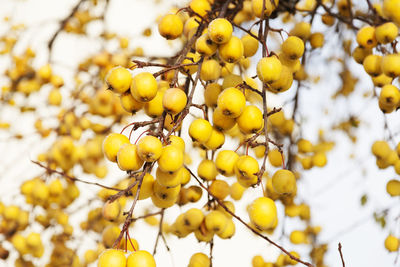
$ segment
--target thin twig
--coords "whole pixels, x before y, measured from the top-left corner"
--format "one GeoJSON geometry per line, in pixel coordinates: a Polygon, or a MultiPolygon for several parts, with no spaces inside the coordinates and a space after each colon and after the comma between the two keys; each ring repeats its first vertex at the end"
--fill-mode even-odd
{"type": "Polygon", "coordinates": [[[31,162],[45,169],[46,169],[47,173],[51,174],[55,173],[70,180],[75,182],[79,182],[87,184],[94,185],[107,189],[121,192],[123,190],[116,188],[107,186],[100,184],[96,182],[91,182],[83,180],[80,179],[69,175],[64,172],[53,169],[48,166],[46,166],[39,162],[31,160],[31,162]]]}
{"type": "Polygon", "coordinates": [[[342,252],[342,246],[340,242],[338,244],[338,251],[339,251],[342,263],[342,266],[345,267],[345,264],[342,252]]]}

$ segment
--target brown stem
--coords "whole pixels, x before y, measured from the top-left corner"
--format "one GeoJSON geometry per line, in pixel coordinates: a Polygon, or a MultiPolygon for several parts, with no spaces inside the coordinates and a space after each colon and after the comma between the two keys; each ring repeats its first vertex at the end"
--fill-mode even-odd
{"type": "Polygon", "coordinates": [[[341,258],[342,264],[343,267],[345,267],[345,264],[342,252],[342,246],[340,242],[338,244],[338,250],[341,258]]]}
{"type": "Polygon", "coordinates": [[[126,233],[127,232],[132,221],[132,216],[134,208],[138,200],[144,176],[144,174],[147,172],[143,171],[142,175],[139,177],[137,190],[133,202],[125,220],[123,227],[118,237],[115,241],[113,245],[114,248],[119,245],[120,242],[125,232],[126,233]]]}
{"type": "Polygon", "coordinates": [[[49,41],[48,43],[49,55],[49,59],[51,58],[51,54],[52,48],[57,37],[64,29],[64,28],[68,22],[75,14],[78,10],[82,3],[86,1],[87,0],[79,0],[73,8],[67,17],[66,17],[61,21],[60,22],[59,28],[57,30],[53,35],[49,41]]]}
{"type": "Polygon", "coordinates": [[[70,180],[75,182],[79,182],[87,184],[94,185],[107,189],[121,192],[122,190],[120,189],[107,186],[95,182],[91,182],[79,179],[80,178],[73,177],[63,172],[53,169],[48,166],[46,166],[39,162],[31,160],[31,162],[45,169],[46,169],[47,173],[51,174],[55,173],[60,175],[70,180]]]}

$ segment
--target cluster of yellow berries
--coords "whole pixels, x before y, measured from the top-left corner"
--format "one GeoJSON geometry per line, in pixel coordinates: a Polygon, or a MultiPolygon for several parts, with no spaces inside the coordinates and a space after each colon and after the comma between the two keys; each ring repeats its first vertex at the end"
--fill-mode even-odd
{"type": "MultiPolygon", "coordinates": [[[[400,143],[395,150],[391,149],[390,145],[385,141],[375,141],[371,148],[372,153],[376,158],[376,165],[381,169],[385,169],[391,166],[393,166],[396,173],[400,175],[400,143]]],[[[386,188],[387,192],[390,196],[395,197],[400,196],[400,181],[397,179],[392,179],[388,181],[386,188]]]]}
{"type": "MultiPolygon", "coordinates": [[[[266,262],[262,256],[261,255],[257,255],[252,258],[252,267],[279,267],[286,266],[295,265],[299,262],[291,259],[288,255],[284,254],[280,254],[277,258],[275,262],[266,262]]],[[[291,254],[296,257],[299,257],[299,254],[295,251],[290,251],[290,255],[291,254]]]]}
{"type": "Polygon", "coordinates": [[[0,202],[0,215],[2,220],[0,222],[0,233],[5,234],[3,235],[9,236],[18,231],[23,231],[28,226],[29,222],[29,213],[26,211],[22,210],[16,205],[9,205],[7,206],[0,202]]]}
{"type": "Polygon", "coordinates": [[[97,266],[100,267],[118,266],[119,267],[134,267],[138,266],[155,267],[156,263],[153,257],[149,252],[142,250],[138,250],[131,253],[127,256],[122,250],[112,249],[108,249],[103,252],[99,257],[97,266]]]}
{"type": "MultiPolygon", "coordinates": [[[[357,63],[362,64],[366,73],[370,75],[375,86],[382,88],[379,94],[379,108],[385,113],[391,113],[399,107],[400,103],[400,92],[398,88],[391,83],[400,75],[400,58],[398,54],[394,52],[392,53],[385,49],[383,55],[378,54],[385,46],[395,41],[399,31],[396,21],[392,15],[393,6],[390,7],[392,1],[384,1],[383,8],[381,15],[393,21],[386,22],[378,26],[363,26],[357,33],[357,37],[356,38],[358,45],[353,52],[353,57],[357,63]]],[[[382,9],[377,9],[381,11],[382,9]]]]}
{"type": "Polygon", "coordinates": [[[71,204],[79,195],[79,190],[76,185],[72,182],[65,182],[57,178],[50,181],[46,182],[38,177],[25,181],[21,186],[21,193],[26,197],[26,203],[34,205],[39,205],[45,208],[55,204],[62,208],[65,208],[71,204]]]}
{"type": "MultiPolygon", "coordinates": [[[[107,158],[111,161],[116,162],[121,170],[126,171],[137,171],[142,167],[144,163],[150,163],[157,162],[156,180],[150,173],[143,174],[142,182],[139,195],[139,199],[145,199],[150,197],[156,207],[165,208],[172,206],[178,199],[182,183],[184,185],[190,181],[190,172],[183,166],[184,162],[184,156],[185,144],[182,138],[178,136],[170,135],[169,140],[170,144],[164,146],[158,138],[148,135],[139,139],[137,144],[131,144],[129,140],[125,135],[113,133],[109,135],[104,139],[103,146],[103,150],[107,158]]],[[[134,189],[136,191],[137,185],[134,189]]]]}
{"type": "Polygon", "coordinates": [[[302,165],[303,169],[307,170],[310,169],[315,166],[316,167],[323,167],[325,166],[327,162],[327,158],[325,152],[326,151],[320,150],[321,146],[315,146],[308,140],[304,139],[300,139],[297,144],[298,151],[300,160],[300,162],[302,165]]]}
{"type": "Polygon", "coordinates": [[[18,233],[13,235],[11,242],[15,248],[21,256],[28,254],[32,255],[33,257],[38,258],[42,257],[42,256],[44,252],[44,247],[39,233],[31,232],[25,237],[22,235],[18,233]]]}
{"type": "MultiPolygon", "coordinates": [[[[219,205],[216,209],[204,214],[202,210],[196,208],[192,208],[181,214],[177,217],[175,221],[170,227],[171,234],[172,233],[180,238],[187,237],[190,233],[194,233],[196,239],[200,242],[210,242],[213,238],[215,234],[222,239],[230,239],[235,233],[235,225],[232,220],[232,216],[219,205]]],[[[234,204],[231,202],[224,202],[231,212],[235,212],[234,204]]]]}

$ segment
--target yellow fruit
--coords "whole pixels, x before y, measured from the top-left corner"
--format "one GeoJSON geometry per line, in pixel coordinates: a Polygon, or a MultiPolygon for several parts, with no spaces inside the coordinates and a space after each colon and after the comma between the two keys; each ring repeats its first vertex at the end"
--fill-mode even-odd
{"type": "Polygon", "coordinates": [[[271,83],[278,80],[280,78],[282,69],[282,65],[278,58],[276,56],[273,56],[269,57],[265,57],[260,59],[257,65],[257,75],[260,80],[264,83],[271,83]]]}
{"type": "Polygon", "coordinates": [[[399,247],[399,239],[392,235],[389,235],[385,240],[384,244],[386,249],[390,252],[394,252],[398,251],[399,247]]]}
{"type": "Polygon", "coordinates": [[[247,58],[242,58],[239,62],[239,64],[242,68],[246,70],[250,68],[251,64],[251,62],[250,58],[246,57],[247,58]]]}
{"type": "Polygon", "coordinates": [[[113,221],[117,219],[120,214],[121,210],[121,206],[118,201],[112,201],[114,202],[107,201],[103,206],[102,210],[102,214],[103,218],[109,221],[113,221]]]}
{"type": "Polygon", "coordinates": [[[220,58],[226,62],[230,63],[234,63],[241,59],[243,55],[244,51],[244,48],[241,39],[235,36],[232,36],[227,43],[221,44],[218,49],[220,58]]]}
{"type": "Polygon", "coordinates": [[[192,208],[190,209],[184,213],[183,218],[184,223],[185,227],[191,231],[194,231],[199,228],[204,218],[203,212],[199,209],[195,208],[192,208]]]}
{"type": "Polygon", "coordinates": [[[204,91],[204,95],[205,103],[208,107],[216,107],[217,105],[217,100],[219,95],[222,90],[221,85],[220,85],[216,83],[209,83],[206,87],[204,91]]]}
{"type": "Polygon", "coordinates": [[[187,101],[187,97],[184,91],[178,88],[171,88],[167,90],[166,90],[163,97],[163,101],[162,101],[164,109],[169,113],[173,115],[175,115],[179,113],[185,108],[187,101]]]}
{"type": "Polygon", "coordinates": [[[215,160],[215,164],[217,169],[222,175],[227,176],[231,176],[233,175],[235,171],[235,167],[236,163],[239,158],[239,155],[235,152],[231,150],[221,150],[217,155],[215,160]]]}
{"type": "Polygon", "coordinates": [[[140,157],[138,154],[138,149],[136,145],[132,144],[124,144],[120,149],[117,154],[117,163],[119,168],[124,171],[135,171],[140,169],[144,162],[140,157]]]}
{"type": "Polygon", "coordinates": [[[293,73],[300,71],[302,67],[300,59],[290,59],[289,56],[283,53],[280,53],[278,56],[280,61],[282,65],[284,65],[290,69],[293,73]]]}
{"type": "Polygon", "coordinates": [[[271,14],[276,8],[279,4],[279,0],[270,1],[256,0],[252,0],[252,10],[255,16],[260,18],[262,15],[263,9],[263,5],[264,7],[264,14],[263,16],[270,16],[271,14]]]}
{"type": "Polygon", "coordinates": [[[49,81],[51,77],[52,73],[52,70],[50,64],[47,64],[43,66],[38,69],[38,75],[41,79],[45,81],[49,81]]]}
{"type": "MultiPolygon", "coordinates": [[[[198,53],[194,53],[190,52],[185,56],[187,57],[183,60],[182,64],[190,64],[197,63],[200,59],[200,54],[198,53]]],[[[183,67],[184,71],[190,74],[194,74],[197,71],[198,67],[197,65],[192,65],[191,66],[187,66],[183,67]]]]}
{"type": "Polygon", "coordinates": [[[257,132],[262,128],[264,124],[263,115],[261,111],[258,107],[253,105],[249,105],[244,108],[242,113],[241,114],[237,119],[236,117],[236,121],[241,131],[246,134],[256,133],[257,132]]]}
{"type": "Polygon", "coordinates": [[[234,127],[236,124],[236,120],[233,118],[228,117],[225,115],[223,113],[222,109],[218,108],[216,108],[213,113],[213,124],[218,130],[223,131],[227,131],[234,127]]]}
{"type": "Polygon", "coordinates": [[[124,135],[115,133],[110,133],[104,140],[102,145],[103,151],[108,160],[115,162],[117,161],[117,154],[120,149],[123,145],[128,144],[130,143],[129,139],[124,135]]]}
{"type": "Polygon", "coordinates": [[[400,196],[400,181],[392,179],[392,180],[389,181],[386,186],[386,189],[389,195],[393,197],[400,196]]]}
{"type": "Polygon", "coordinates": [[[282,65],[282,70],[281,70],[279,78],[274,82],[271,83],[269,87],[267,87],[268,90],[272,92],[277,93],[283,92],[289,89],[290,89],[291,86],[293,82],[293,75],[289,67],[282,65]]]}
{"type": "Polygon", "coordinates": [[[321,48],[324,44],[324,37],[323,33],[312,33],[310,37],[310,43],[312,47],[312,48],[316,49],[317,48],[321,48]]]}
{"type": "Polygon", "coordinates": [[[325,13],[325,14],[321,16],[321,19],[324,24],[328,26],[332,26],[335,22],[335,17],[332,16],[327,13],[325,13]]]}
{"type": "Polygon", "coordinates": [[[214,43],[221,44],[227,43],[231,38],[233,30],[232,24],[227,20],[223,18],[217,18],[210,22],[208,26],[208,33],[210,38],[214,43]]]}
{"type": "Polygon", "coordinates": [[[272,199],[265,197],[260,197],[253,201],[250,206],[248,210],[250,219],[255,226],[261,230],[267,230],[274,226],[278,219],[277,216],[277,209],[275,203],[272,199]]]}
{"type": "MultiPolygon", "coordinates": [[[[61,195],[63,191],[63,187],[62,183],[60,179],[55,179],[51,181],[49,185],[49,192],[51,196],[57,196],[61,195]]],[[[1,215],[1,211],[0,213],[1,215]]]]}
{"type": "Polygon", "coordinates": [[[99,257],[99,258],[97,266],[100,267],[125,267],[126,265],[126,258],[124,253],[122,250],[112,249],[106,249],[99,257]]]}
{"type": "Polygon", "coordinates": [[[196,253],[192,255],[189,262],[188,267],[208,267],[211,265],[210,260],[206,254],[202,253],[196,253]]]}
{"type": "Polygon", "coordinates": [[[389,77],[394,78],[400,76],[400,55],[398,54],[388,54],[383,57],[381,61],[381,69],[384,74],[389,77]]]}
{"type": "Polygon", "coordinates": [[[235,172],[238,179],[238,181],[242,186],[247,187],[256,184],[258,180],[257,175],[259,171],[259,165],[257,161],[257,160],[252,157],[247,155],[243,155],[238,158],[235,165],[235,172]]]}
{"type": "Polygon", "coordinates": [[[300,153],[308,153],[312,152],[313,148],[313,146],[311,142],[305,139],[300,139],[297,144],[299,154],[300,153]]]}
{"type": "Polygon", "coordinates": [[[200,78],[205,81],[209,81],[216,80],[220,77],[221,71],[221,67],[217,60],[211,59],[208,60],[204,60],[204,62],[203,62],[200,74],[200,78]]]}
{"type": "Polygon", "coordinates": [[[222,132],[217,130],[218,129],[213,128],[211,135],[209,139],[205,144],[206,148],[211,150],[215,150],[219,148],[224,144],[225,140],[225,136],[222,132]]]}
{"type": "Polygon", "coordinates": [[[21,234],[17,233],[13,235],[11,239],[11,242],[16,250],[22,255],[27,254],[29,250],[29,249],[27,246],[25,238],[21,235],[21,234]]]}
{"type": "Polygon", "coordinates": [[[195,12],[202,17],[206,16],[207,14],[211,9],[211,7],[208,1],[206,0],[192,0],[189,5],[190,8],[195,12]]]}
{"type": "Polygon", "coordinates": [[[204,143],[208,141],[211,136],[212,131],[212,127],[211,125],[207,120],[203,119],[196,119],[190,124],[189,129],[189,136],[193,139],[191,140],[197,141],[201,143],[204,143]]]}
{"type": "Polygon", "coordinates": [[[222,180],[213,180],[209,188],[210,191],[213,196],[218,199],[223,200],[229,195],[230,189],[228,183],[222,180]]]}
{"type": "Polygon", "coordinates": [[[143,136],[139,141],[137,145],[137,153],[141,159],[147,162],[153,162],[159,159],[161,155],[162,151],[162,145],[161,141],[157,138],[153,136],[143,136]]]}
{"type": "Polygon", "coordinates": [[[382,72],[382,57],[378,55],[369,55],[364,59],[363,63],[364,69],[367,73],[373,77],[375,77],[381,74],[382,72]]]}
{"type": "Polygon", "coordinates": [[[377,41],[375,35],[375,28],[372,26],[364,26],[364,27],[360,29],[357,33],[356,39],[358,44],[361,46],[365,48],[370,48],[370,49],[376,46],[377,45],[377,41]]]}
{"type": "Polygon", "coordinates": [[[199,177],[203,179],[203,180],[210,181],[215,179],[218,173],[217,174],[217,169],[215,164],[212,160],[204,159],[203,159],[198,166],[197,172],[199,177]]]}
{"type": "Polygon", "coordinates": [[[157,207],[160,208],[168,208],[173,206],[177,200],[177,197],[176,197],[169,199],[163,199],[158,196],[159,195],[153,194],[151,196],[152,203],[157,207]]]}
{"type": "MultiPolygon", "coordinates": [[[[164,89],[159,89],[156,95],[151,101],[144,103],[144,106],[145,112],[148,116],[152,117],[156,117],[161,116],[164,111],[163,103],[163,99],[165,91],[164,89]]],[[[171,116],[167,116],[168,118],[171,116]]]]}
{"type": "Polygon", "coordinates": [[[195,47],[196,50],[199,54],[207,56],[211,56],[214,55],[217,50],[218,47],[217,44],[212,41],[208,33],[204,33],[196,40],[195,47]]]}
{"type": "Polygon", "coordinates": [[[311,34],[311,24],[303,21],[296,24],[295,25],[293,29],[289,32],[290,34],[291,35],[296,36],[302,39],[303,41],[308,40],[311,34]]]}
{"type": "Polygon", "coordinates": [[[169,40],[175,39],[179,37],[182,34],[183,30],[183,23],[179,15],[172,14],[168,14],[164,16],[163,16],[160,21],[158,25],[158,28],[160,35],[169,40]]]}
{"type": "Polygon", "coordinates": [[[376,87],[383,87],[384,85],[391,84],[393,80],[394,79],[390,77],[385,75],[384,73],[383,73],[378,76],[374,77],[371,77],[373,82],[376,87]]]}
{"type": "Polygon", "coordinates": [[[236,200],[240,200],[243,194],[246,189],[246,187],[244,187],[237,182],[234,182],[230,187],[230,195],[232,199],[236,200]]]}
{"type": "Polygon", "coordinates": [[[326,156],[324,152],[318,152],[313,155],[312,158],[312,162],[313,166],[322,167],[326,165],[327,161],[327,160],[326,156]]]}
{"type": "Polygon", "coordinates": [[[229,74],[225,76],[224,75],[224,79],[222,84],[222,88],[225,89],[231,87],[236,87],[244,82],[241,76],[239,75],[233,74],[229,74]]]}
{"type": "Polygon", "coordinates": [[[264,267],[264,264],[265,262],[262,256],[258,255],[257,255],[253,257],[252,260],[252,267],[264,267]]]}
{"type": "Polygon", "coordinates": [[[177,147],[172,145],[168,145],[163,147],[161,155],[157,162],[160,169],[165,172],[175,172],[179,170],[183,165],[183,151],[177,147]]]}
{"type": "Polygon", "coordinates": [[[48,102],[50,105],[59,106],[61,104],[62,100],[62,96],[60,90],[57,88],[53,88],[50,92],[48,96],[48,102]]]}
{"type": "Polygon", "coordinates": [[[244,50],[244,56],[247,57],[251,57],[255,55],[258,49],[259,45],[259,41],[255,38],[249,34],[245,34],[241,39],[243,44],[244,50]]]}
{"type": "Polygon", "coordinates": [[[165,172],[163,171],[158,167],[156,171],[156,178],[158,183],[164,186],[169,187],[174,187],[179,185],[180,183],[181,185],[183,170],[185,168],[181,168],[177,171],[173,172],[165,172]]]}
{"type": "Polygon", "coordinates": [[[142,102],[147,102],[151,100],[156,96],[157,92],[158,85],[156,80],[152,74],[148,72],[143,72],[134,76],[131,85],[130,90],[132,95],[137,101],[142,102]]]}
{"type": "Polygon", "coordinates": [[[178,148],[182,151],[184,152],[185,150],[185,144],[184,140],[180,137],[175,135],[171,135],[169,138],[169,142],[170,142],[169,144],[174,146],[178,148]]]}
{"type": "Polygon", "coordinates": [[[182,168],[182,177],[181,184],[182,186],[187,184],[190,180],[191,179],[191,175],[189,171],[185,168],[182,168]]]}
{"type": "Polygon", "coordinates": [[[221,62],[222,69],[221,70],[221,76],[224,77],[233,73],[233,72],[235,65],[234,63],[221,62]]]}
{"type": "MultiPolygon", "coordinates": [[[[138,101],[134,98],[130,92],[124,92],[120,97],[121,106],[122,106],[124,110],[128,112],[133,114],[142,109],[143,107],[143,103],[138,101]]],[[[154,100],[153,98],[152,102],[154,100]]]]}
{"type": "Polygon", "coordinates": [[[268,158],[272,166],[277,167],[278,167],[282,166],[283,160],[283,154],[277,149],[270,149],[268,153],[268,158]]]}
{"type": "Polygon", "coordinates": [[[353,51],[352,55],[355,61],[360,64],[363,64],[364,60],[368,55],[372,54],[372,51],[373,50],[358,46],[353,51]]]}
{"type": "Polygon", "coordinates": [[[224,230],[220,233],[217,233],[218,236],[222,239],[228,239],[232,237],[235,233],[236,230],[234,222],[230,219],[231,220],[227,220],[227,225],[224,230]]]}
{"type": "Polygon", "coordinates": [[[384,104],[386,105],[393,106],[397,106],[400,101],[400,93],[399,89],[395,86],[390,84],[388,85],[383,86],[379,96],[379,101],[384,104]]]}
{"type": "Polygon", "coordinates": [[[246,100],[244,94],[239,89],[232,87],[230,87],[221,92],[218,98],[217,103],[218,108],[222,111],[223,115],[224,115],[230,118],[236,118],[240,116],[245,106],[246,102],[246,100]]]}
{"type": "Polygon", "coordinates": [[[191,233],[191,232],[186,225],[184,219],[184,214],[180,214],[176,219],[172,226],[171,225],[172,231],[172,233],[178,237],[181,238],[185,237],[191,233]]]}
{"type": "Polygon", "coordinates": [[[122,67],[116,67],[112,69],[111,69],[108,74],[106,78],[106,82],[110,89],[119,94],[122,94],[128,91],[131,85],[132,80],[132,76],[131,72],[127,69],[122,67]]]}
{"type": "Polygon", "coordinates": [[[58,75],[52,75],[50,79],[50,83],[55,87],[58,88],[64,85],[64,81],[62,77],[58,75]]]}
{"type": "Polygon", "coordinates": [[[281,47],[282,48],[282,52],[286,55],[292,60],[298,59],[299,58],[303,55],[304,51],[304,41],[299,38],[295,36],[289,36],[283,43],[281,47]]]}
{"type": "Polygon", "coordinates": [[[391,149],[389,145],[386,141],[377,141],[375,142],[374,142],[371,148],[371,151],[376,157],[385,159],[390,153],[391,149]]]}
{"type": "Polygon", "coordinates": [[[218,234],[224,233],[223,232],[227,226],[228,220],[226,216],[222,212],[217,210],[214,210],[205,216],[204,222],[205,220],[205,225],[208,231],[218,234]]]}
{"type": "Polygon", "coordinates": [[[193,16],[186,20],[184,27],[183,32],[186,37],[188,37],[189,33],[194,29],[195,29],[199,26],[198,19],[197,17],[193,16]]]}
{"type": "Polygon", "coordinates": [[[384,0],[383,3],[383,7],[382,9],[384,16],[391,20],[397,24],[399,24],[400,22],[400,16],[398,11],[399,9],[400,4],[398,0],[384,0]]]}
{"type": "Polygon", "coordinates": [[[295,230],[290,233],[290,241],[294,244],[303,244],[307,243],[307,237],[304,231],[295,230]]]}
{"type": "Polygon", "coordinates": [[[396,25],[392,22],[387,22],[375,28],[375,35],[378,42],[382,44],[385,44],[390,43],[393,41],[394,41],[398,34],[398,29],[396,25]]]}
{"type": "Polygon", "coordinates": [[[196,186],[190,186],[187,191],[186,195],[187,199],[191,202],[196,202],[201,199],[202,193],[202,189],[200,187],[196,186]]]}
{"type": "Polygon", "coordinates": [[[163,200],[168,201],[176,200],[176,198],[180,192],[181,186],[179,185],[175,187],[169,187],[163,186],[156,181],[155,180],[153,187],[154,195],[163,200]]]}
{"type": "Polygon", "coordinates": [[[137,267],[141,266],[146,267],[156,267],[156,263],[153,257],[149,252],[142,250],[137,250],[139,251],[132,252],[128,257],[126,263],[126,267],[137,267]]]}
{"type": "Polygon", "coordinates": [[[286,170],[277,170],[272,177],[272,185],[275,191],[279,194],[291,194],[295,192],[296,190],[296,179],[292,171],[286,170]]]}

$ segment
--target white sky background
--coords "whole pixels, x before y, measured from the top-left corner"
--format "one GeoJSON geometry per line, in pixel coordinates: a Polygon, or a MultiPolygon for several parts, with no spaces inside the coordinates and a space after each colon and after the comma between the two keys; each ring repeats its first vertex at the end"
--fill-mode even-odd
{"type": "MultiPolygon", "coordinates": [[[[327,167],[303,172],[303,178],[298,182],[299,198],[310,204],[312,209],[312,223],[324,227],[319,242],[329,242],[329,251],[325,259],[328,266],[341,266],[337,243],[342,242],[346,266],[394,266],[396,254],[386,252],[382,243],[389,231],[399,236],[399,223],[394,223],[393,218],[399,215],[398,200],[389,198],[385,189],[387,181],[396,176],[392,167],[383,171],[377,169],[370,148],[373,141],[387,137],[383,130],[383,116],[378,107],[376,99],[362,98],[363,93],[372,90],[372,83],[356,64],[352,64],[361,80],[354,95],[347,99],[339,98],[333,105],[330,96],[341,86],[338,76],[339,64],[320,61],[320,54],[327,56],[340,56],[340,47],[332,34],[333,29],[326,30],[328,46],[312,53],[315,59],[308,60],[312,75],[320,75],[322,80],[318,85],[310,84],[311,89],[302,89],[300,97],[299,108],[303,137],[316,142],[318,129],[325,129],[327,138],[336,142],[336,148],[328,154],[327,167]],[[360,117],[361,124],[357,132],[358,142],[353,145],[344,134],[330,132],[329,127],[347,117],[349,113],[360,117]],[[372,220],[372,213],[397,204],[384,231],[372,220]],[[360,198],[366,192],[370,198],[365,207],[360,207],[360,198]],[[356,224],[351,231],[341,232],[356,224]],[[356,155],[354,160],[349,159],[350,154],[356,155]]],[[[156,17],[165,13],[171,5],[185,1],[163,1],[157,4],[153,1],[137,0],[112,0],[106,17],[108,30],[131,38],[131,48],[142,46],[146,55],[170,55],[180,45],[167,43],[158,34],[155,22],[156,17]],[[152,38],[142,38],[141,33],[146,26],[152,26],[153,34],[152,38]]],[[[10,16],[14,22],[23,22],[29,27],[21,43],[21,50],[29,43],[38,54],[35,66],[41,66],[47,62],[46,42],[58,25],[56,21],[68,14],[75,1],[69,0],[0,0],[0,17],[10,16]]],[[[12,201],[23,205],[22,197],[18,196],[20,182],[42,172],[29,161],[45,148],[55,137],[42,141],[36,135],[22,141],[7,140],[8,133],[0,132],[0,200],[7,204],[12,201]]],[[[278,252],[263,240],[256,238],[236,221],[237,234],[230,240],[216,239],[214,249],[214,266],[251,266],[251,257],[259,253],[267,260],[274,260],[278,252]]],[[[54,72],[71,77],[70,68],[87,56],[100,50],[101,46],[94,37],[89,40],[72,35],[61,33],[54,44],[53,58],[56,63],[54,72]]],[[[196,252],[208,253],[208,245],[199,244],[191,234],[186,240],[179,240],[173,236],[166,237],[172,253],[168,254],[161,242],[156,257],[157,265],[161,267],[174,266],[186,266],[191,255],[196,252]]],[[[19,121],[13,124],[12,131],[27,133],[34,131],[29,125],[33,122],[33,116],[2,108],[0,112],[0,120],[19,121]]],[[[141,248],[152,252],[157,229],[138,223],[129,233],[138,240],[141,248]]],[[[272,238],[288,249],[302,252],[302,258],[307,259],[308,250],[304,247],[291,245],[287,236],[280,236],[281,224],[272,238]]],[[[245,204],[261,195],[261,188],[246,191],[244,204],[237,204],[236,209],[246,221],[245,204]]],[[[294,95],[295,83],[291,90],[276,97],[271,95],[270,102],[278,107],[294,95]]],[[[284,233],[289,234],[293,229],[305,229],[304,223],[296,219],[286,219],[284,233]]],[[[109,185],[124,175],[115,165],[110,164],[110,176],[101,182],[109,185]]],[[[399,133],[399,114],[387,115],[392,132],[399,133]]],[[[94,248],[93,235],[87,237],[78,250],[81,257],[87,249],[94,248]]],[[[94,195],[98,188],[79,184],[81,195],[94,195]]],[[[175,206],[166,214],[166,221],[172,223],[180,210],[175,206]]],[[[8,62],[0,55],[0,72],[4,71],[8,62]]],[[[86,214],[81,212],[71,218],[78,224],[86,214]]],[[[29,100],[34,102],[47,95],[48,89],[29,100]]],[[[47,108],[37,113],[43,116],[57,110],[47,108]]],[[[138,211],[150,205],[150,201],[139,202],[138,211]]],[[[93,36],[99,32],[99,25],[92,25],[93,36]]],[[[291,116],[291,105],[286,105],[286,116],[291,116]]],[[[322,30],[318,16],[315,23],[317,30],[322,30]]],[[[12,266],[11,262],[5,263],[0,261],[0,266],[12,266]]],[[[223,148],[237,147],[229,142],[223,148]]],[[[41,231],[40,226],[27,230],[41,231]]],[[[0,32],[4,31],[4,25],[0,22],[0,32]]],[[[98,207],[101,202],[95,202],[93,207],[98,207]]],[[[193,206],[183,206],[184,211],[193,206]]],[[[282,208],[279,203],[280,213],[282,219],[282,208]]],[[[68,90],[68,81],[63,93],[68,90]]],[[[0,77],[0,88],[4,81],[0,77]]],[[[113,130],[119,133],[120,127],[113,130]]],[[[44,237],[52,233],[45,232],[44,237]]],[[[240,37],[243,32],[236,32],[240,37]]],[[[77,208],[80,203],[73,203],[77,208]]]]}

